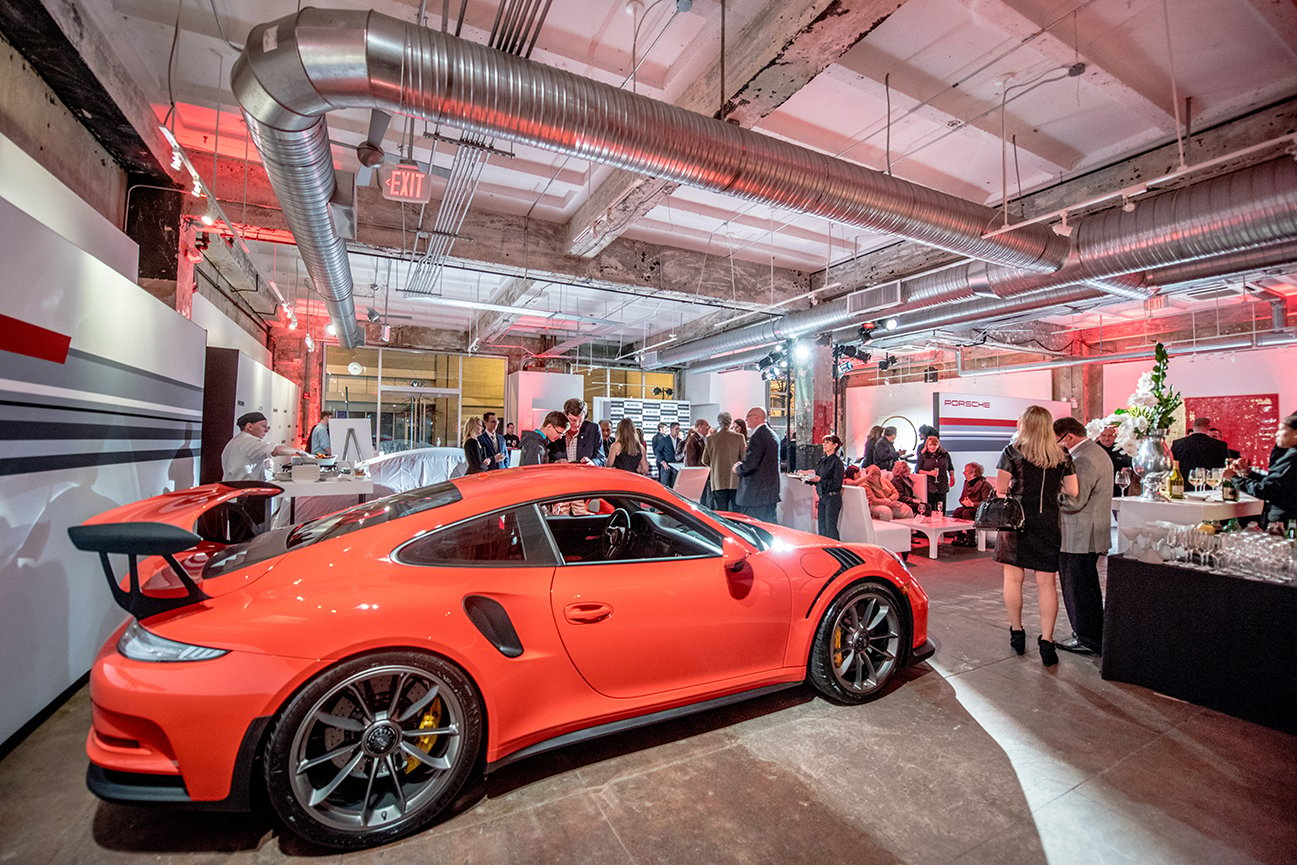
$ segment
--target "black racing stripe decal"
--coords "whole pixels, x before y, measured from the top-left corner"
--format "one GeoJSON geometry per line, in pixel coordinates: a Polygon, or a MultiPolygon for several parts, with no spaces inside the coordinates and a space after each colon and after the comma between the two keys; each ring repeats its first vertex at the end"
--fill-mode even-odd
{"type": "Polygon", "coordinates": [[[196,426],[201,426],[201,418],[151,413],[126,411],[119,409],[92,407],[96,404],[87,403],[75,404],[71,401],[60,403],[44,403],[25,400],[14,400],[0,399],[0,406],[10,406],[20,408],[29,408],[63,412],[77,412],[180,423],[192,424],[196,426]]]}
{"type": "Polygon", "coordinates": [[[852,568],[864,564],[864,560],[852,550],[844,548],[823,548],[823,551],[839,562],[839,569],[827,579],[812,600],[805,613],[803,618],[809,618],[819,598],[833,581],[844,572],[852,568]]]}
{"type": "Polygon", "coordinates": [[[37,457],[24,457],[0,459],[0,476],[23,474],[98,466],[180,459],[197,457],[201,451],[197,448],[191,447],[168,450],[48,455],[37,457]]]}
{"type": "Polygon", "coordinates": [[[10,421],[0,420],[0,441],[36,440],[40,441],[63,440],[94,440],[99,441],[122,440],[188,439],[193,437],[193,430],[182,430],[159,426],[121,426],[110,424],[71,423],[26,421],[10,421]]]}
{"type": "Polygon", "coordinates": [[[61,365],[19,355],[6,358],[5,377],[32,385],[98,395],[166,407],[202,410],[203,390],[188,384],[109,362],[101,362],[70,352],[67,361],[61,365]]]}
{"type": "Polygon", "coordinates": [[[144,369],[132,366],[73,348],[68,350],[68,355],[91,363],[95,363],[137,376],[152,379],[162,383],[190,390],[200,394],[204,391],[203,385],[186,382],[144,369]]]}

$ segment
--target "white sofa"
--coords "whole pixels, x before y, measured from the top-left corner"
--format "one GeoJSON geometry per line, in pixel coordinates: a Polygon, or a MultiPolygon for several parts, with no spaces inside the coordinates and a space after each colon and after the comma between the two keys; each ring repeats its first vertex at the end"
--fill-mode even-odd
{"type": "Polygon", "coordinates": [[[908,554],[911,548],[911,531],[909,527],[892,525],[887,521],[876,521],[872,519],[865,488],[845,485],[842,491],[843,502],[839,522],[839,536],[845,541],[873,544],[899,554],[908,554]]]}

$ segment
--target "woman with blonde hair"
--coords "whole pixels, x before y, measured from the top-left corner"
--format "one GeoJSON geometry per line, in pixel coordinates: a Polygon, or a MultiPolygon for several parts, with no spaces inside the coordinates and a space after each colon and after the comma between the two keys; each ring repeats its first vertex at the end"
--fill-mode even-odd
{"type": "Polygon", "coordinates": [[[483,422],[480,416],[474,415],[463,424],[463,448],[467,465],[465,474],[470,474],[485,471],[492,461],[486,455],[478,438],[484,430],[483,422]]]}
{"type": "Polygon", "coordinates": [[[1018,655],[1025,654],[1025,629],[1022,622],[1024,570],[1034,570],[1042,628],[1038,643],[1042,664],[1051,666],[1057,663],[1057,653],[1052,638],[1058,607],[1056,581],[1061,543],[1059,490],[1073,496],[1078,494],[1078,483],[1069,453],[1058,442],[1054,434],[1052,415],[1041,406],[1031,406],[1019,417],[1016,434],[1000,456],[995,486],[997,495],[1017,498],[1023,506],[1025,521],[1020,531],[998,531],[994,559],[1003,564],[1003,587],[1005,606],[1010,622],[1010,644],[1018,655]]]}
{"type": "Polygon", "coordinates": [[[649,466],[647,458],[647,451],[642,442],[631,419],[623,418],[618,424],[614,441],[607,454],[607,464],[612,467],[647,475],[649,474],[649,466]]]}

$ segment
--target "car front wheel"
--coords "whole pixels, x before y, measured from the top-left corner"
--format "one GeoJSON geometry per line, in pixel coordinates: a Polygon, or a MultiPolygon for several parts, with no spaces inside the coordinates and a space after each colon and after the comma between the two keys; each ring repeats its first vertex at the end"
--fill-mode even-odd
{"type": "Polygon", "coordinates": [[[482,719],[480,701],[469,679],[459,668],[441,658],[409,652],[392,652],[354,658],[322,673],[294,697],[278,717],[266,748],[265,781],[273,808],[291,831],[322,846],[347,849],[375,846],[413,833],[429,824],[454,800],[475,763],[481,740],[482,719]]]}
{"type": "Polygon", "coordinates": [[[898,669],[904,648],[905,624],[895,592],[879,583],[856,583],[846,589],[831,603],[817,628],[808,665],[809,678],[814,686],[827,697],[842,703],[862,703],[876,696],[882,691],[898,669]]]}

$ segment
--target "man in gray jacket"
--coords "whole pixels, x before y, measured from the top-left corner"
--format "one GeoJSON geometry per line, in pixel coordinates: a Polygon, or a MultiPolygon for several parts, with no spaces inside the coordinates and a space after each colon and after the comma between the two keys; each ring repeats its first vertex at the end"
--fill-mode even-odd
{"type": "Polygon", "coordinates": [[[1103,605],[1097,566],[1099,556],[1108,553],[1111,541],[1110,521],[1113,474],[1112,461],[1102,448],[1088,438],[1085,427],[1075,418],[1063,417],[1054,421],[1053,428],[1060,444],[1069,450],[1074,464],[1079,488],[1076,496],[1060,495],[1062,539],[1059,574],[1064,602],[1073,630],[1072,638],[1055,643],[1057,648],[1081,654],[1098,654],[1102,647],[1103,605]]]}
{"type": "Polygon", "coordinates": [[[712,494],[711,508],[720,511],[735,511],[735,497],[739,479],[732,467],[744,457],[746,441],[741,434],[731,428],[732,416],[727,412],[722,412],[717,416],[718,428],[706,441],[702,457],[702,464],[710,468],[710,482],[712,494]]]}

